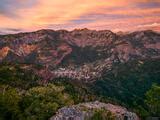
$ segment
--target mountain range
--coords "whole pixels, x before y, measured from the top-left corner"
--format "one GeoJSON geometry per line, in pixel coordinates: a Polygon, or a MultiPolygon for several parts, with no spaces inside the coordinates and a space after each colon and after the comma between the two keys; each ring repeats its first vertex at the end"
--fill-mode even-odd
{"type": "MultiPolygon", "coordinates": [[[[109,101],[126,107],[132,110],[142,117],[149,115],[157,116],[160,115],[159,110],[155,111],[151,111],[153,107],[150,107],[146,102],[147,97],[146,96],[149,90],[156,85],[160,84],[160,33],[150,30],[130,32],[125,33],[123,32],[114,33],[109,30],[90,30],[86,28],[82,29],[76,29],[72,31],[62,30],[56,30],[44,29],[32,32],[20,33],[16,34],[0,35],[0,66],[1,64],[0,73],[0,84],[8,84],[19,89],[25,88],[26,92],[28,89],[27,84],[31,89],[36,84],[37,86],[46,84],[51,83],[61,84],[69,88],[68,92],[75,97],[76,94],[70,86],[70,84],[73,85],[80,94],[76,99],[83,99],[82,103],[90,100],[89,99],[95,98],[103,102],[109,101]],[[22,78],[27,81],[19,82],[22,78]],[[18,81],[11,81],[15,79],[18,81]],[[15,67],[16,65],[21,68],[15,67]],[[19,70],[23,70],[18,73],[19,70]]],[[[73,108],[65,108],[66,111],[71,109],[73,108]]],[[[53,89],[48,87],[42,89],[53,89]]],[[[155,101],[155,106],[159,109],[155,101]]],[[[50,92],[44,93],[46,94],[50,94],[50,92]]],[[[28,95],[27,91],[25,95],[28,95]]]]}
{"type": "Polygon", "coordinates": [[[80,80],[83,79],[87,80],[87,81],[96,79],[96,77],[101,77],[102,72],[111,70],[115,64],[126,63],[129,61],[138,60],[141,62],[148,59],[160,59],[160,34],[150,30],[146,31],[142,31],[130,33],[114,33],[108,30],[103,30],[97,31],[84,28],[85,29],[76,29],[72,31],[60,30],[56,31],[52,30],[40,30],[35,32],[25,33],[21,33],[10,35],[0,35],[0,62],[14,63],[19,63],[27,65],[39,65],[43,67],[42,71],[37,71],[39,72],[39,74],[46,72],[46,73],[51,74],[51,78],[43,78],[46,79],[51,79],[55,77],[61,76],[61,77],[65,76],[80,80]]]}

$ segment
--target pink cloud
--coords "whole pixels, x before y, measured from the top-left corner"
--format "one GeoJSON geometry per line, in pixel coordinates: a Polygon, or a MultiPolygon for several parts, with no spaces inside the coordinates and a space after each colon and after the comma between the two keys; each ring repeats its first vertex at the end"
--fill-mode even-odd
{"type": "MultiPolygon", "coordinates": [[[[93,29],[110,29],[115,31],[119,30],[126,31],[141,29],[150,29],[159,25],[160,19],[160,7],[158,8],[160,1],[158,0],[150,1],[152,0],[114,0],[110,1],[102,0],[65,0],[36,0],[36,3],[32,4],[28,7],[19,7],[19,9],[15,9],[14,13],[20,17],[14,18],[16,17],[10,17],[6,16],[0,12],[0,21],[1,25],[0,29],[5,28],[11,28],[13,29],[18,28],[26,31],[30,31],[44,28],[61,29],[68,29],[81,28],[85,27],[93,29]],[[158,4],[152,4],[156,2],[158,4]]],[[[17,7],[20,5],[24,5],[25,0],[17,0],[17,7]],[[19,2],[22,4],[18,4],[19,2]]],[[[12,7],[13,2],[10,6],[12,7]]]]}

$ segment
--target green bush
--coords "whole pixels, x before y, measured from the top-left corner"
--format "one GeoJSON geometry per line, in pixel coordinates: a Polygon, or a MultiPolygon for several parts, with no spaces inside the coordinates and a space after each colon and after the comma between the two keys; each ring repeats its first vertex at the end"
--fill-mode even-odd
{"type": "Polygon", "coordinates": [[[1,92],[0,93],[0,118],[3,120],[3,119],[6,120],[16,120],[20,118],[21,114],[20,107],[19,108],[19,103],[21,100],[22,99],[21,96],[18,91],[14,88],[8,86],[0,85],[1,92]]]}
{"type": "Polygon", "coordinates": [[[110,112],[106,110],[102,109],[100,110],[95,110],[93,116],[88,120],[115,120],[115,116],[110,112]]]}
{"type": "Polygon", "coordinates": [[[148,106],[149,109],[153,116],[160,116],[160,86],[159,86],[155,84],[151,86],[153,87],[146,93],[146,100],[145,101],[148,106]]]}
{"type": "Polygon", "coordinates": [[[63,106],[69,105],[74,103],[70,96],[64,92],[64,87],[62,86],[56,86],[52,84],[47,84],[49,85],[43,86],[33,87],[27,91],[25,96],[21,104],[24,111],[24,115],[28,120],[31,119],[36,119],[43,120],[47,119],[53,115],[57,110],[59,108],[63,106]]]}
{"type": "Polygon", "coordinates": [[[46,120],[54,114],[58,109],[58,108],[69,105],[74,104],[74,102],[71,98],[70,95],[65,92],[63,86],[56,86],[53,84],[49,84],[44,86],[33,87],[26,91],[22,90],[24,91],[11,87],[10,87],[7,85],[1,85],[0,88],[1,92],[0,93],[0,120],[2,119],[3,120],[46,120]]]}

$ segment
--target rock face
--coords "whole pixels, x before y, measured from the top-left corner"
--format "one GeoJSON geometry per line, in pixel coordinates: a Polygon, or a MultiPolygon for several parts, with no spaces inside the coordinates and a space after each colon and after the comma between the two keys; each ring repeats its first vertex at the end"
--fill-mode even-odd
{"type": "MultiPolygon", "coordinates": [[[[94,81],[96,79],[102,76],[103,72],[106,71],[106,72],[111,70],[114,64],[125,63],[131,60],[160,59],[160,34],[152,31],[143,31],[131,33],[123,34],[117,34],[112,32],[108,30],[102,30],[100,31],[84,29],[75,29],[77,30],[69,31],[61,30],[57,31],[51,30],[40,30],[35,32],[27,33],[22,33],[11,35],[0,35],[0,62],[17,63],[35,65],[39,65],[43,66],[44,73],[50,73],[49,77],[41,77],[47,81],[47,80],[59,77],[66,77],[74,79],[81,80],[88,82],[94,81]]],[[[41,72],[35,70],[37,74],[41,75],[41,72]]]]}
{"type": "Polygon", "coordinates": [[[57,114],[49,119],[52,120],[84,120],[91,118],[94,114],[94,109],[99,110],[103,109],[104,110],[109,111],[114,115],[114,119],[117,120],[139,120],[139,118],[135,113],[127,111],[127,109],[119,106],[108,103],[109,104],[102,103],[97,101],[95,102],[84,103],[76,105],[69,107],[64,107],[58,110],[57,114]]]}

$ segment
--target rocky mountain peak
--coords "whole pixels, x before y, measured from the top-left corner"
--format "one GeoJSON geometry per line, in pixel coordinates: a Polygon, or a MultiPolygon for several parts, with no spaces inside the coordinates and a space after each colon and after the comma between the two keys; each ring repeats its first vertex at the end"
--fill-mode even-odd
{"type": "Polygon", "coordinates": [[[160,34],[150,30],[146,31],[141,31],[120,35],[112,32],[108,30],[102,30],[98,31],[94,30],[90,30],[85,28],[83,29],[77,29],[72,31],[60,30],[56,31],[52,30],[44,29],[38,31],[27,33],[22,33],[11,35],[4,35],[0,36],[0,62],[10,62],[14,63],[18,62],[23,63],[27,63],[39,65],[39,64],[45,67],[47,66],[52,72],[54,77],[59,77],[57,76],[66,77],[71,77],[77,79],[81,78],[88,79],[92,78],[93,80],[97,76],[101,76],[103,70],[107,70],[107,71],[111,69],[115,63],[124,63],[133,60],[143,59],[144,60],[149,58],[154,59],[160,58],[160,34]],[[65,71],[57,70],[62,67],[64,67],[65,71]],[[74,74],[72,75],[66,71],[73,71],[74,74]],[[77,69],[71,70],[70,68],[74,67],[77,66],[77,69]],[[79,77],[79,73],[84,77],[79,77]],[[100,72],[94,72],[98,70],[100,72]]]}

